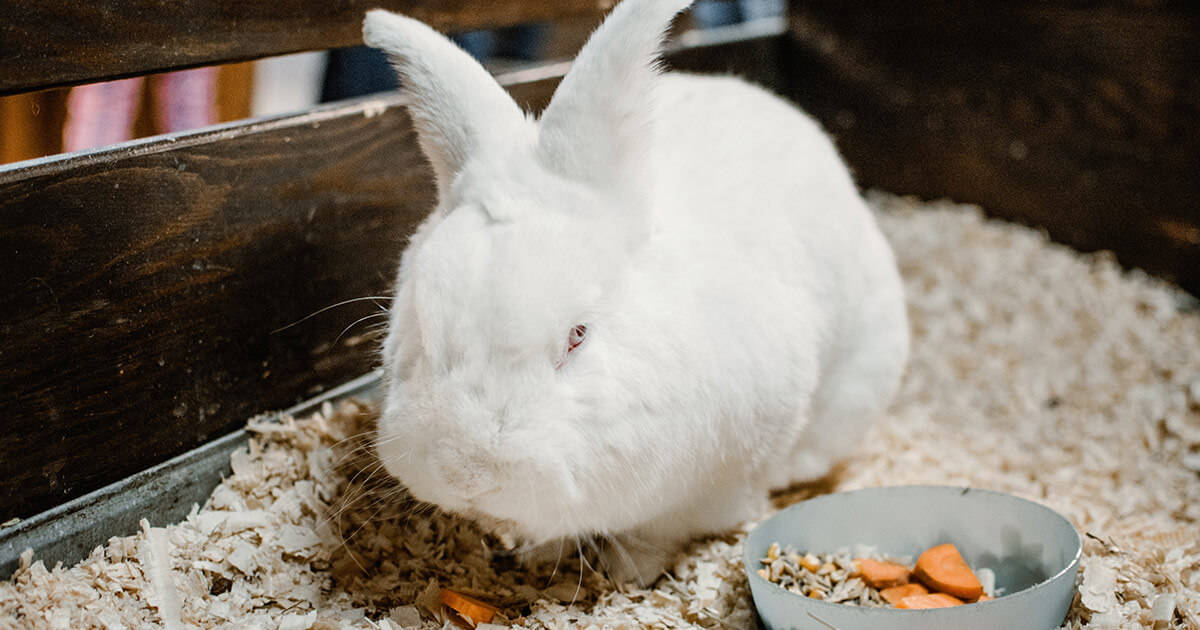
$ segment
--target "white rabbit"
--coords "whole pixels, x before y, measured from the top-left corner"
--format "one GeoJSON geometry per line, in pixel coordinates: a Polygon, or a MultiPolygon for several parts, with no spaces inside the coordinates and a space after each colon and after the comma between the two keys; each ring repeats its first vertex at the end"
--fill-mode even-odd
{"type": "Polygon", "coordinates": [[[364,40],[388,53],[398,70],[421,145],[434,169],[440,203],[413,235],[400,264],[383,355],[386,396],[375,447],[385,467],[417,498],[502,529],[533,545],[593,535],[619,540],[601,550],[613,576],[643,583],[656,578],[679,546],[693,536],[727,529],[765,512],[768,489],[823,475],[854,448],[894,395],[907,357],[909,336],[901,285],[894,258],[828,135],[786,101],[736,78],[657,72],[657,57],[665,29],[690,0],[624,0],[591,36],[540,119],[524,113],[476,61],[419,21],[376,9],[365,15],[364,40]]]}

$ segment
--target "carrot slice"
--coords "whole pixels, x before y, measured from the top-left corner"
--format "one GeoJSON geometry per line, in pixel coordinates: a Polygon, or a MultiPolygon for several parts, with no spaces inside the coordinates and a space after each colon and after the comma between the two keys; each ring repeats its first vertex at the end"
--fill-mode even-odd
{"type": "Polygon", "coordinates": [[[880,590],[880,594],[883,599],[894,606],[906,597],[914,595],[921,595],[928,594],[928,590],[919,583],[913,583],[887,588],[880,590]]]}
{"type": "Polygon", "coordinates": [[[868,558],[861,558],[854,561],[864,581],[874,588],[880,589],[909,583],[910,571],[906,566],[894,563],[875,560],[868,558]]]}
{"type": "Polygon", "coordinates": [[[943,593],[930,593],[926,594],[911,595],[903,598],[895,607],[905,609],[927,609],[962,605],[964,602],[950,595],[943,593]]]}
{"type": "Polygon", "coordinates": [[[453,590],[447,589],[442,589],[439,594],[439,602],[452,610],[473,627],[482,623],[488,623],[494,618],[497,608],[453,590]]]}
{"type": "Polygon", "coordinates": [[[917,578],[933,591],[939,591],[967,601],[974,601],[983,594],[983,588],[980,582],[954,545],[947,543],[930,548],[919,556],[914,571],[917,578]]]}

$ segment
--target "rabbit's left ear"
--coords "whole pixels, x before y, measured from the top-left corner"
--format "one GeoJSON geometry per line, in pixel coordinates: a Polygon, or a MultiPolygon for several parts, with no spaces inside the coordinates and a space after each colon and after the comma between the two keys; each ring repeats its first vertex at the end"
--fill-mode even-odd
{"type": "Polygon", "coordinates": [[[408,108],[416,128],[422,149],[432,164],[440,193],[444,195],[450,183],[470,156],[512,144],[526,125],[523,113],[509,95],[475,59],[448,39],[419,21],[376,8],[367,13],[362,27],[365,44],[385,51],[395,66],[401,81],[401,87],[411,98],[408,108]]]}
{"type": "Polygon", "coordinates": [[[691,4],[692,0],[624,0],[611,13],[582,49],[555,93],[541,120],[538,147],[540,156],[546,165],[570,177],[611,189],[623,190],[635,198],[643,198],[652,180],[648,160],[655,111],[654,90],[658,73],[658,57],[664,34],[677,14],[691,4]]]}

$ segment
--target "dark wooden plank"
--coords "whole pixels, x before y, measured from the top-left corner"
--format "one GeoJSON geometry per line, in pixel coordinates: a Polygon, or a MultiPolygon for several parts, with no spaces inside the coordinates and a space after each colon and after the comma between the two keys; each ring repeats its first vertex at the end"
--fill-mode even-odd
{"type": "MultiPolygon", "coordinates": [[[[406,236],[433,204],[433,187],[399,96],[388,95],[322,109],[305,115],[233,124],[201,132],[147,139],[111,149],[0,167],[0,409],[0,520],[29,515],[163,461],[237,427],[251,414],[288,405],[368,371],[375,363],[375,346],[359,326],[337,339],[347,325],[379,310],[370,301],[336,308],[275,334],[271,332],[341,300],[387,293],[406,236]]],[[[757,39],[713,46],[703,40],[670,55],[675,67],[728,69],[750,75],[773,44],[757,39]]],[[[545,105],[567,63],[501,76],[519,101],[536,111],[545,105]]]]}
{"type": "Polygon", "coordinates": [[[277,0],[273,2],[250,2],[238,0],[190,0],[172,3],[159,0],[103,0],[80,2],[49,2],[34,0],[0,0],[0,94],[10,93],[288,53],[361,44],[361,20],[366,10],[382,7],[410,14],[446,32],[582,15],[599,15],[613,4],[612,0],[558,0],[554,2],[531,2],[527,0],[449,0],[342,0],[334,3],[309,0],[277,0]]]}
{"type": "Polygon", "coordinates": [[[832,0],[798,0],[791,5],[792,50],[787,54],[790,95],[828,125],[862,184],[925,197],[945,196],[980,204],[998,216],[1045,228],[1053,238],[1085,251],[1112,249],[1123,263],[1170,279],[1195,294],[1200,294],[1200,62],[1200,4],[1167,0],[1070,2],[1024,0],[1000,3],[964,3],[947,0],[881,1],[849,4],[832,0]]]}
{"type": "Polygon", "coordinates": [[[688,31],[680,34],[676,43],[670,46],[667,56],[667,64],[671,69],[734,75],[777,91],[783,91],[785,78],[781,71],[782,60],[781,55],[786,52],[785,40],[781,37],[788,29],[784,18],[769,18],[715,29],[688,31]]]}
{"type": "MultiPolygon", "coordinates": [[[[0,422],[0,520],[33,513],[155,464],[229,430],[239,417],[282,406],[368,371],[374,358],[366,345],[331,344],[346,325],[378,309],[368,302],[336,309],[275,335],[271,332],[339,300],[386,293],[406,233],[433,203],[429,177],[398,97],[390,96],[285,119],[139,143],[116,150],[35,162],[27,168],[0,170],[0,398],[6,411],[0,422]]],[[[362,328],[346,333],[353,341],[362,328]]]]}

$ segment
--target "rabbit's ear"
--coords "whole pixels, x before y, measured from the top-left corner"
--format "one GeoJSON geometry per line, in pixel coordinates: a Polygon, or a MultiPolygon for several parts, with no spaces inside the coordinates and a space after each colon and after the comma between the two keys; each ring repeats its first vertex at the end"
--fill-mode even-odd
{"type": "Polygon", "coordinates": [[[507,93],[475,59],[448,39],[419,21],[380,9],[368,11],[363,22],[363,42],[385,52],[397,70],[402,88],[411,98],[408,108],[418,134],[420,145],[433,166],[439,189],[442,194],[470,156],[512,143],[514,134],[525,124],[524,114],[507,93]]]}
{"type": "Polygon", "coordinates": [[[569,176],[608,186],[633,186],[634,195],[641,195],[649,184],[648,154],[654,115],[653,93],[658,73],[658,56],[665,32],[677,14],[691,4],[691,0],[626,0],[615,8],[582,49],[555,93],[541,120],[538,149],[545,163],[569,176]]]}

